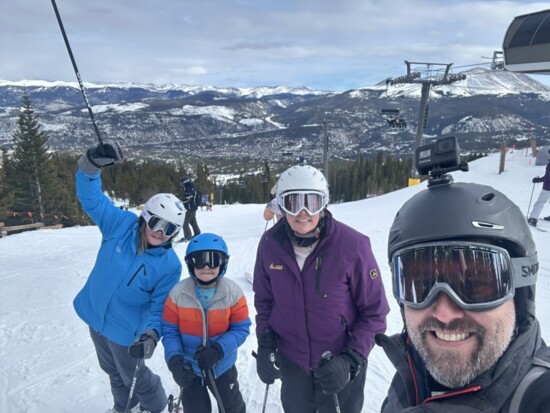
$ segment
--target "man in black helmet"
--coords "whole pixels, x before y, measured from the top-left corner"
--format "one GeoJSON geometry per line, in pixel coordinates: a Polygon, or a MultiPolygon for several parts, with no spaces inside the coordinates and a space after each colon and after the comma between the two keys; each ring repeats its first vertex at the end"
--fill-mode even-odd
{"type": "Polygon", "coordinates": [[[537,252],[529,229],[521,210],[501,193],[488,186],[465,183],[449,183],[431,187],[417,194],[404,204],[397,214],[390,230],[388,250],[393,283],[393,293],[401,308],[405,326],[403,332],[390,337],[380,334],[376,338],[397,370],[381,409],[381,413],[440,413],[468,412],[517,413],[541,413],[550,411],[550,349],[542,342],[539,324],[535,317],[535,285],[538,268],[537,252]]]}
{"type": "Polygon", "coordinates": [[[180,182],[184,189],[183,204],[186,210],[184,223],[183,224],[184,237],[182,241],[189,241],[192,237],[200,234],[201,232],[196,219],[196,212],[201,203],[201,194],[195,187],[191,178],[185,176],[180,179],[180,182]]]}

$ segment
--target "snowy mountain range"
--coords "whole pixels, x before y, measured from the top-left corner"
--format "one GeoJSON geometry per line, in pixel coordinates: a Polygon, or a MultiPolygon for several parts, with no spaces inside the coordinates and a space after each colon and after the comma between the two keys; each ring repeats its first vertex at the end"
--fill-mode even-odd
{"type": "MultiPolygon", "coordinates": [[[[405,155],[410,154],[414,145],[418,120],[420,84],[392,85],[381,82],[375,86],[339,92],[283,87],[225,88],[186,85],[116,84],[107,85],[85,84],[88,96],[104,140],[119,142],[130,156],[155,156],[164,158],[189,160],[198,158],[221,164],[230,160],[258,163],[266,159],[288,163],[287,154],[304,155],[313,163],[322,161],[324,124],[328,133],[330,155],[334,158],[353,158],[360,154],[371,154],[381,151],[405,155]],[[400,117],[408,123],[405,128],[390,128],[381,111],[387,108],[399,109],[400,117]]],[[[550,107],[550,89],[527,75],[476,68],[464,72],[466,79],[448,85],[433,87],[430,96],[426,138],[449,134],[457,136],[462,151],[490,152],[498,149],[503,140],[509,145],[531,138],[537,138],[538,144],[549,143],[550,107]]],[[[95,143],[96,138],[77,82],[50,82],[25,80],[16,82],[0,81],[0,145],[10,145],[23,93],[28,94],[44,129],[50,136],[49,145],[53,150],[78,151],[95,143]]]]}

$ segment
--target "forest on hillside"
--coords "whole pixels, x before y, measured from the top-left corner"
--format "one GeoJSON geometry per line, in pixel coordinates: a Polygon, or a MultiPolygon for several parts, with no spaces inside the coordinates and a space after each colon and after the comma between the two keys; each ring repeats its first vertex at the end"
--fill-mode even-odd
{"type": "MultiPolygon", "coordinates": [[[[76,195],[75,178],[78,156],[61,153],[53,153],[48,150],[48,135],[42,128],[28,96],[24,96],[22,106],[16,128],[12,134],[14,150],[10,153],[4,148],[2,152],[2,166],[0,170],[0,222],[7,226],[41,222],[45,225],[59,225],[66,226],[91,224],[90,220],[82,210],[76,195]]],[[[141,161],[127,160],[102,170],[103,189],[113,199],[119,200],[127,207],[139,206],[156,193],[167,192],[182,197],[180,179],[184,176],[190,176],[206,202],[214,204],[225,203],[268,203],[272,196],[270,192],[277,179],[277,174],[283,171],[272,171],[267,161],[258,166],[258,172],[243,172],[232,179],[224,179],[209,170],[208,165],[201,161],[194,165],[146,159],[141,161]]],[[[347,202],[387,193],[407,186],[411,170],[411,159],[397,157],[380,152],[372,157],[360,156],[352,161],[334,160],[329,163],[329,185],[331,202],[347,202]]],[[[481,154],[470,154],[466,160],[471,160],[481,156],[481,154]]]]}

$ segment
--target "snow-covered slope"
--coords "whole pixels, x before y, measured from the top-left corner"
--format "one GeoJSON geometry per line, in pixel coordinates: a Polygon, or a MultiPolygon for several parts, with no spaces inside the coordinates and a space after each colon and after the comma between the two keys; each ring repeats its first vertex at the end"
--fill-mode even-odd
{"type": "MultiPolygon", "coordinates": [[[[8,413],[18,412],[33,413],[95,413],[104,411],[112,404],[107,376],[99,368],[87,328],[74,313],[71,301],[84,283],[94,262],[101,237],[96,227],[76,227],[59,230],[41,230],[0,238],[0,281],[2,296],[0,303],[0,411],[8,413]]],[[[253,270],[256,246],[266,224],[262,217],[263,205],[214,206],[213,212],[198,211],[198,220],[202,230],[222,234],[228,243],[231,257],[227,275],[241,285],[247,298],[252,318],[254,314],[252,286],[248,279],[253,270]]],[[[335,217],[370,236],[375,254],[381,268],[391,309],[388,319],[388,333],[398,333],[402,327],[401,315],[391,293],[391,281],[386,255],[388,231],[396,211],[409,197],[426,187],[421,185],[360,201],[329,206],[335,217]]],[[[531,178],[544,172],[544,166],[535,166],[534,160],[524,150],[507,154],[505,173],[498,174],[499,157],[494,155],[472,162],[468,173],[456,172],[454,180],[489,184],[504,192],[526,212],[533,189],[531,178]]],[[[257,377],[251,351],[256,348],[256,338],[253,332],[240,349],[237,365],[244,398],[251,413],[261,412],[265,387],[257,377]]],[[[366,400],[363,413],[377,413],[394,371],[380,348],[375,348],[370,356],[365,389],[366,400]]],[[[537,306],[544,338],[550,339],[550,258],[547,253],[550,248],[550,233],[533,230],[539,251],[540,269],[537,291],[537,306]]],[[[160,344],[149,364],[161,377],[168,391],[176,394],[177,388],[164,362],[160,344]]],[[[267,413],[282,413],[279,399],[280,381],[269,391],[267,413]]],[[[175,249],[183,261],[185,244],[176,244],[175,249]]],[[[550,207],[546,206],[543,215],[550,215],[550,207]]],[[[535,200],[540,188],[537,184],[534,193],[535,200]]]]}

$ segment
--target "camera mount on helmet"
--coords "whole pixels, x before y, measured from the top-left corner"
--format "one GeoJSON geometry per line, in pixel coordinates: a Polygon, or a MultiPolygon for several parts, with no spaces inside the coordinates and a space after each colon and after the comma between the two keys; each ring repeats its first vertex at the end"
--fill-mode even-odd
{"type": "Polygon", "coordinates": [[[447,184],[453,182],[453,177],[447,173],[454,171],[461,170],[465,172],[470,169],[466,161],[461,161],[460,158],[459,148],[456,137],[450,135],[449,137],[441,138],[433,142],[417,148],[415,152],[415,165],[419,175],[429,175],[428,187],[436,185],[447,184]]]}

